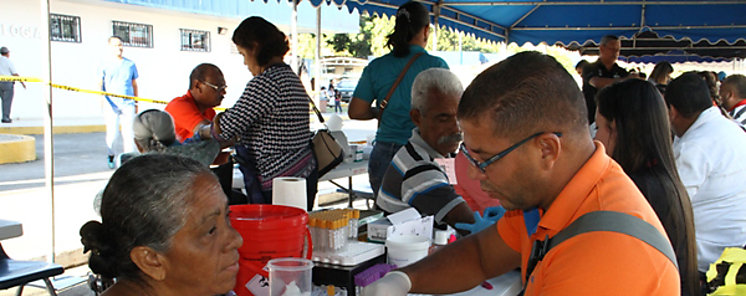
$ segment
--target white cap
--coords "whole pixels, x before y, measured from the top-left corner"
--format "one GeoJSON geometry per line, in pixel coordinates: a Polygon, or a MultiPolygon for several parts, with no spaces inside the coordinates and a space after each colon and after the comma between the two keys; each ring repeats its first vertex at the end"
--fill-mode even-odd
{"type": "Polygon", "coordinates": [[[451,234],[451,232],[447,230],[435,230],[434,240],[433,243],[439,245],[444,245],[448,244],[448,240],[451,234]]]}

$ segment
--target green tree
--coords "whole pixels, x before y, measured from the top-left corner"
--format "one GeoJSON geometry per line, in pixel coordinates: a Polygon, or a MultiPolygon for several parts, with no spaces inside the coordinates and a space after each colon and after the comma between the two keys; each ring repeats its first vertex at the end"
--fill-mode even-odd
{"type": "Polygon", "coordinates": [[[349,56],[361,58],[366,58],[371,55],[376,56],[382,56],[390,51],[385,45],[387,40],[385,36],[393,32],[394,20],[385,16],[368,15],[366,14],[360,16],[360,33],[354,34],[335,34],[326,40],[327,45],[330,46],[334,53],[339,56],[349,56]]]}
{"type": "MultiPolygon", "coordinates": [[[[452,30],[443,27],[437,31],[437,36],[438,40],[437,49],[439,51],[459,51],[459,35],[461,35],[461,50],[466,51],[475,51],[485,53],[495,53],[499,51],[500,47],[497,43],[478,39],[471,35],[465,34],[462,32],[452,30]]],[[[428,49],[432,49],[430,45],[428,49]]]]}

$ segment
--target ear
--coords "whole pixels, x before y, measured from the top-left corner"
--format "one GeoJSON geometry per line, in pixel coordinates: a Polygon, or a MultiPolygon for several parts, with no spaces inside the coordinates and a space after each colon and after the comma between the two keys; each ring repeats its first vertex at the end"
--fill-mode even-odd
{"type": "Polygon", "coordinates": [[[668,113],[670,122],[672,122],[680,117],[678,110],[676,110],[676,108],[671,105],[669,105],[668,108],[668,113]]]}
{"type": "Polygon", "coordinates": [[[166,273],[165,262],[166,258],[151,248],[143,246],[137,246],[132,249],[130,253],[130,258],[138,267],[142,272],[154,280],[161,281],[166,278],[166,273]]]}
{"type": "Polygon", "coordinates": [[[202,89],[198,87],[201,82],[199,80],[195,79],[192,84],[192,90],[193,92],[197,92],[201,93],[202,91],[202,89]]]}
{"type": "Polygon", "coordinates": [[[560,139],[556,134],[550,133],[546,133],[536,138],[535,141],[540,149],[541,164],[542,168],[548,170],[552,168],[556,163],[558,159],[562,149],[560,139]]]}
{"type": "Polygon", "coordinates": [[[419,110],[415,108],[414,108],[410,110],[410,117],[412,121],[415,125],[419,127],[421,122],[421,114],[419,110]]]}
{"type": "Polygon", "coordinates": [[[144,153],[146,151],[144,151],[145,149],[136,141],[135,140],[135,144],[137,148],[140,153],[144,153]]]}
{"type": "Polygon", "coordinates": [[[614,120],[612,121],[610,121],[609,124],[610,131],[613,136],[616,137],[616,121],[614,120]]]}

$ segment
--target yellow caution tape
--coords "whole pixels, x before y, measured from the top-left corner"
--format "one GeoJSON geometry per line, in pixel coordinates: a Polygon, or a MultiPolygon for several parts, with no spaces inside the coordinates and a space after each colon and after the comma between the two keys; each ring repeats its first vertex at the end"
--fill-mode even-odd
{"type": "MultiPolygon", "coordinates": [[[[164,104],[168,104],[168,102],[164,101],[146,98],[124,95],[112,93],[107,92],[84,89],[63,85],[51,83],[35,77],[11,76],[0,76],[0,81],[5,82],[37,82],[44,83],[53,87],[64,90],[85,93],[108,96],[117,97],[136,101],[153,103],[164,104]]],[[[213,109],[219,111],[223,111],[227,108],[215,108],[213,109]]]]}

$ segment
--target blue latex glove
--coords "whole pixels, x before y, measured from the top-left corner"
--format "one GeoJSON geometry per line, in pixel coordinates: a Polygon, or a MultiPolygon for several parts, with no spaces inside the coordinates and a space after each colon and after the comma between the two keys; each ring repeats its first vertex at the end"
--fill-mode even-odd
{"type": "Polygon", "coordinates": [[[474,212],[474,218],[475,222],[473,224],[465,223],[457,223],[454,225],[457,229],[469,231],[472,233],[478,232],[492,225],[498,221],[502,217],[506,211],[501,205],[496,207],[490,207],[485,209],[484,213],[485,213],[484,217],[477,211],[474,212]]]}

